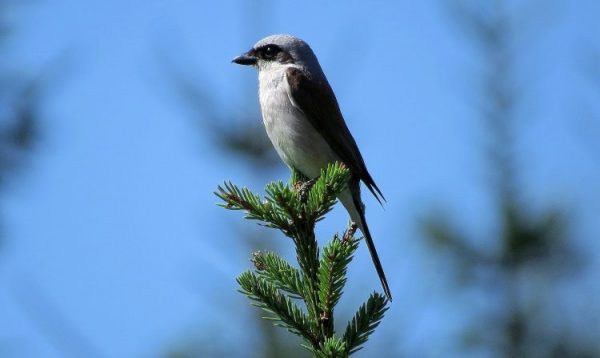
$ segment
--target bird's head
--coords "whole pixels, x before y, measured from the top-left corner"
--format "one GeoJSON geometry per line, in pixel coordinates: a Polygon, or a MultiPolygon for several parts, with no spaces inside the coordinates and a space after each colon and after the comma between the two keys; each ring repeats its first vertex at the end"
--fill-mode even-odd
{"type": "Polygon", "coordinates": [[[279,34],[280,35],[272,35],[262,39],[255,44],[249,51],[233,59],[232,62],[242,65],[251,65],[255,67],[260,71],[279,69],[283,67],[301,67],[309,70],[313,69],[320,69],[317,58],[307,43],[297,37],[279,34]]]}

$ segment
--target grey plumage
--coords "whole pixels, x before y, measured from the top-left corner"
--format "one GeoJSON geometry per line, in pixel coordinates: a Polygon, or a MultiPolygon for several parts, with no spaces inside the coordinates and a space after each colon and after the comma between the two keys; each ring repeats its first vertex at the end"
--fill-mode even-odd
{"type": "Polygon", "coordinates": [[[355,141],[345,123],[335,96],[312,49],[304,41],[289,35],[272,35],[257,42],[249,52],[234,59],[235,63],[254,66],[258,69],[259,79],[259,96],[263,120],[268,135],[280,157],[289,166],[296,169],[309,178],[316,178],[322,169],[332,162],[341,161],[350,169],[352,175],[347,190],[338,197],[363,234],[386,295],[391,300],[390,290],[364,215],[364,206],[360,197],[360,180],[364,183],[380,203],[385,199],[369,173],[355,141]]]}

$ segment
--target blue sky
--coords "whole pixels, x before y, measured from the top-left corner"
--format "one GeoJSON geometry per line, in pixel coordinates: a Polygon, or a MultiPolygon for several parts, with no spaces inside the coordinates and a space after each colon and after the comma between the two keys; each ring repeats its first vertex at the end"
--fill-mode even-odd
{"type": "MultiPolygon", "coordinates": [[[[27,170],[12,184],[4,205],[7,239],[0,261],[0,346],[6,341],[11,357],[62,356],[35,321],[42,315],[26,297],[38,289],[107,357],[148,356],[167,349],[191,329],[211,326],[214,337],[227,343],[252,341],[243,328],[254,323],[253,311],[236,289],[235,276],[249,267],[250,248],[239,242],[240,229],[255,230],[254,225],[216,207],[212,190],[225,179],[260,190],[266,181],[289,177],[285,166],[265,172],[216,151],[208,133],[201,132],[180,104],[165,67],[165,59],[205,86],[224,111],[240,117],[258,109],[255,71],[230,64],[230,60],[269,33],[292,33],[308,41],[318,56],[373,176],[389,200],[384,211],[367,195],[368,220],[397,298],[381,330],[404,331],[408,351],[432,355],[450,350],[461,324],[464,301],[456,302],[444,295],[444,270],[419,242],[415,219],[433,205],[442,204],[468,231],[484,233],[495,225],[482,153],[482,127],[475,108],[480,55],[455,26],[442,2],[330,2],[284,3],[228,1],[55,1],[13,6],[7,16],[15,30],[8,45],[7,67],[29,74],[40,74],[59,58],[66,58],[59,72],[65,77],[51,86],[43,104],[42,139],[27,170]],[[435,347],[422,347],[427,340],[439,342],[435,347]],[[236,317],[245,317],[239,325],[230,324],[236,317]]],[[[589,123],[599,118],[596,94],[583,69],[588,47],[600,48],[597,40],[599,5],[593,1],[532,6],[535,21],[516,47],[520,56],[518,85],[526,100],[519,114],[517,153],[526,201],[536,209],[555,204],[569,207],[595,272],[600,264],[596,217],[600,212],[599,163],[586,141],[589,123]]],[[[365,249],[361,248],[353,264],[345,308],[354,307],[379,284],[365,249]]],[[[345,213],[338,209],[318,230],[326,237],[345,226],[345,213]]],[[[574,289],[589,289],[599,276],[590,274],[577,281],[574,289]]],[[[587,296],[600,298],[597,288],[587,296]]],[[[291,253],[280,241],[276,247],[291,253]]]]}

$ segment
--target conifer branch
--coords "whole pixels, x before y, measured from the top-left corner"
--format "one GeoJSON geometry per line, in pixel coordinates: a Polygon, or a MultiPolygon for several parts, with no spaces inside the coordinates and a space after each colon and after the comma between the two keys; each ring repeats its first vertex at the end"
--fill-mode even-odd
{"type": "Polygon", "coordinates": [[[345,189],[350,173],[342,164],[336,163],[323,170],[318,178],[309,180],[293,169],[291,185],[286,185],[280,181],[267,184],[265,198],[251,192],[246,188],[240,188],[229,182],[217,187],[215,194],[224,202],[218,205],[228,209],[244,211],[246,218],[263,222],[265,226],[280,230],[294,242],[299,269],[295,267],[272,252],[254,254],[252,260],[255,266],[255,272],[246,271],[237,278],[242,293],[246,294],[256,305],[272,314],[268,319],[276,320],[276,324],[303,338],[305,347],[316,357],[329,358],[345,358],[359,349],[378,325],[387,309],[387,301],[383,295],[375,293],[360,308],[348,326],[343,338],[335,337],[334,310],[342,296],[347,277],[347,268],[360,242],[353,235],[356,227],[352,226],[341,238],[337,235],[325,246],[321,255],[314,231],[316,225],[335,205],[337,196],[345,189]],[[302,300],[306,309],[302,309],[294,300],[302,300]]]}
{"type": "Polygon", "coordinates": [[[346,280],[347,267],[351,260],[354,253],[358,247],[358,241],[345,233],[343,241],[336,235],[332,241],[325,246],[320,264],[319,281],[319,299],[322,318],[328,320],[327,333],[332,336],[334,323],[333,311],[342,295],[346,280]]]}
{"type": "Polygon", "coordinates": [[[272,284],[264,279],[248,271],[243,273],[238,277],[237,281],[242,288],[241,292],[247,295],[251,300],[255,301],[255,305],[275,315],[267,318],[278,321],[278,324],[288,329],[289,331],[302,337],[310,344],[314,346],[318,344],[318,340],[311,328],[311,319],[305,315],[303,311],[289,298],[284,295],[272,284]]]}
{"type": "Polygon", "coordinates": [[[289,293],[295,297],[292,298],[304,298],[303,280],[302,275],[299,271],[286,261],[279,257],[275,254],[270,252],[264,253],[258,252],[253,255],[253,262],[257,270],[259,276],[272,283],[279,289],[289,293]]]}
{"type": "Polygon", "coordinates": [[[372,293],[367,302],[360,307],[353,319],[349,322],[343,338],[346,343],[346,348],[349,355],[361,349],[361,345],[367,341],[369,336],[379,324],[385,312],[388,308],[386,307],[388,302],[384,295],[377,293],[372,293]]]}

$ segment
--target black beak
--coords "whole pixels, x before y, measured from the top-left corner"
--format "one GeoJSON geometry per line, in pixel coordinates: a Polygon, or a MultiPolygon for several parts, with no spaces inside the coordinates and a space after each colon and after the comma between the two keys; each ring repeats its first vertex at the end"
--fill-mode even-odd
{"type": "Polygon", "coordinates": [[[250,51],[246,53],[236,57],[232,60],[232,62],[237,64],[244,65],[255,65],[257,62],[257,57],[251,52],[253,51],[250,51]]]}

